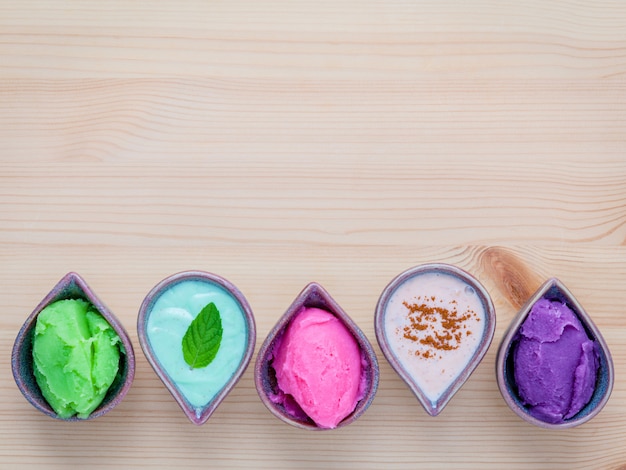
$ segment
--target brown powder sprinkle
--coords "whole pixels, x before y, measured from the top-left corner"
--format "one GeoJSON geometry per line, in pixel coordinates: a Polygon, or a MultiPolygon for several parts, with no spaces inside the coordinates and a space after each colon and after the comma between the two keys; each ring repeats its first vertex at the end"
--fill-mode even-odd
{"type": "MultiPolygon", "coordinates": [[[[437,357],[441,358],[440,352],[458,349],[464,337],[471,335],[472,331],[467,329],[466,322],[472,318],[479,320],[477,314],[471,309],[459,314],[456,300],[449,301],[450,309],[438,305],[434,306],[428,303],[435,303],[437,299],[434,295],[423,299],[419,296],[415,303],[402,302],[408,311],[408,324],[403,328],[402,335],[405,339],[409,340],[418,346],[414,354],[427,359],[437,357]]],[[[444,300],[439,300],[440,305],[444,300]]]]}

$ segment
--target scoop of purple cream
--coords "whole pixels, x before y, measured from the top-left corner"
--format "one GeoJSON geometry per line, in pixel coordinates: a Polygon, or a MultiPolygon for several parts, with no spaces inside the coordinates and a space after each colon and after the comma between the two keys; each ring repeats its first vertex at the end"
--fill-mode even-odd
{"type": "Polygon", "coordinates": [[[520,398],[528,408],[531,415],[547,423],[560,423],[576,415],[590,400],[594,392],[599,364],[598,345],[589,338],[583,326],[572,310],[564,303],[543,298],[536,302],[519,331],[514,354],[514,376],[520,398]]]}

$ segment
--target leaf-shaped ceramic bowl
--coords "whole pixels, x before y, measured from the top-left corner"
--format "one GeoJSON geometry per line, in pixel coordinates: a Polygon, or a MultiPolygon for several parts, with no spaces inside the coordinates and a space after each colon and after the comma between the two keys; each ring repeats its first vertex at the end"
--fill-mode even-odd
{"type": "Polygon", "coordinates": [[[400,274],[387,285],[380,296],[375,313],[375,331],[381,350],[392,367],[406,383],[430,416],[437,416],[468,379],[488,350],[495,331],[495,310],[490,296],[477,279],[458,267],[440,263],[434,263],[414,267],[400,274]]]}
{"type": "Polygon", "coordinates": [[[236,384],[248,366],[255,348],[256,331],[253,313],[245,297],[232,283],[217,275],[202,271],[186,271],[169,276],[154,287],[145,298],[140,308],[137,323],[139,341],[145,356],[156,373],[192,423],[199,425],[204,424],[236,384]],[[183,359],[182,340],[191,322],[206,305],[213,301],[220,313],[223,333],[217,355],[207,367],[192,368],[183,359]]]}
{"type": "Polygon", "coordinates": [[[614,369],[611,355],[608,347],[599,330],[584,309],[562,282],[555,278],[551,278],[544,283],[523,306],[508,328],[499,346],[496,362],[496,374],[498,386],[503,397],[508,406],[522,419],[537,426],[548,429],[560,429],[569,428],[583,424],[598,414],[608,401],[613,387],[614,377],[614,369]],[[590,401],[574,416],[561,423],[549,423],[532,416],[524,405],[519,395],[514,376],[513,350],[517,340],[517,334],[535,304],[542,298],[565,303],[579,319],[584,327],[589,338],[595,341],[598,346],[599,360],[599,367],[596,380],[596,386],[590,401]]]}
{"type": "Polygon", "coordinates": [[[255,385],[261,400],[271,413],[284,422],[299,428],[309,430],[325,430],[330,429],[317,426],[311,419],[305,416],[297,416],[286,409],[284,405],[271,398],[278,395],[278,387],[274,370],[271,366],[275,348],[293,318],[305,308],[318,308],[331,313],[342,322],[353,335],[361,351],[365,387],[364,395],[358,402],[353,412],[346,417],[338,424],[337,428],[345,426],[355,421],[368,409],[374,398],[377,390],[379,378],[379,371],[377,358],[370,342],[356,324],[322,286],[317,283],[312,282],[303,289],[269,333],[261,347],[258,353],[255,368],[255,385]]]}
{"type": "Polygon", "coordinates": [[[120,403],[132,385],[135,369],[135,358],[132,344],[125,329],[112,312],[108,309],[87,284],[81,276],[74,272],[70,272],[64,276],[50,292],[44,298],[25,321],[16,338],[13,348],[11,362],[13,375],[17,385],[24,397],[37,409],[48,416],[65,421],[85,421],[75,416],[70,418],[60,418],[47,402],[43,396],[34,376],[33,367],[32,347],[37,317],[44,308],[54,302],[66,299],[84,299],[91,303],[96,309],[108,322],[119,336],[123,346],[119,373],[102,402],[86,419],[93,419],[103,415],[111,410],[120,403]]]}

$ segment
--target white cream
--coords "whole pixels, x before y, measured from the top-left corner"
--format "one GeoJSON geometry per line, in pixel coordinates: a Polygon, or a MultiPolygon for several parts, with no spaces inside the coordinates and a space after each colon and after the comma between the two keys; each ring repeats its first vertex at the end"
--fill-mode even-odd
{"type": "Polygon", "coordinates": [[[435,403],[465,369],[476,352],[487,325],[486,313],[479,296],[471,286],[458,277],[440,272],[419,273],[400,284],[390,296],[384,311],[384,331],[389,347],[401,365],[431,402],[435,403]],[[447,317],[449,321],[441,320],[447,317]]]}

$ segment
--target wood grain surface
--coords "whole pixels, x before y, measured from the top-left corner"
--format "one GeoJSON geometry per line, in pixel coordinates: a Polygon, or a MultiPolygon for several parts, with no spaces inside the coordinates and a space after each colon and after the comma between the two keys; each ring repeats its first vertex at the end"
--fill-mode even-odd
{"type": "Polygon", "coordinates": [[[622,1],[306,1],[10,1],[0,0],[0,459],[1,468],[259,468],[626,469],[626,59],[626,3],[622,1]],[[149,366],[137,342],[136,319],[143,296],[164,277],[187,268],[220,273],[240,288],[254,309],[258,346],[306,282],[319,281],[362,328],[379,354],[381,378],[377,396],[365,415],[345,429],[318,433],[298,430],[277,420],[263,406],[253,385],[252,366],[205,426],[192,426],[149,366]],[[35,306],[67,271],[79,272],[124,324],[135,346],[137,370],[133,387],[118,408],[93,421],[66,424],[41,415],[23,399],[12,378],[9,357],[18,329],[35,306]],[[545,431],[521,421],[503,402],[495,382],[495,353],[503,333],[524,300],[551,275],[560,278],[592,316],[612,350],[616,374],[614,391],[605,409],[590,422],[568,431],[545,431]],[[373,331],[374,305],[392,277],[413,265],[437,261],[455,264],[475,274],[491,294],[497,311],[496,335],[486,358],[440,416],[431,419],[382,356],[373,331]]]}

